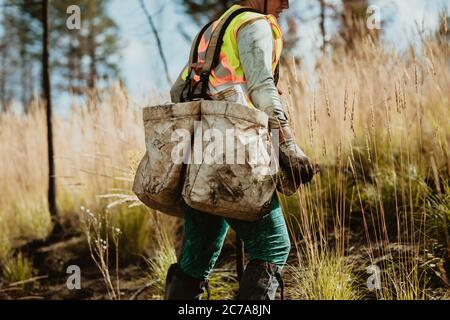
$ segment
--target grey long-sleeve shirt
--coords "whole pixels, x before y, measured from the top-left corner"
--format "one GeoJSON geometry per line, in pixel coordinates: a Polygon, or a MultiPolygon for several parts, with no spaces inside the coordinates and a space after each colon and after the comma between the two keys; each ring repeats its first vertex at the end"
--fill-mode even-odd
{"type": "MultiPolygon", "coordinates": [[[[251,22],[245,25],[239,30],[237,40],[240,60],[247,81],[245,88],[254,106],[269,115],[269,128],[277,128],[287,126],[288,122],[276,87],[274,82],[272,70],[273,52],[273,37],[271,27],[267,20],[262,18],[251,22]]],[[[173,103],[178,103],[181,92],[185,84],[180,75],[171,90],[171,98],[173,103]]],[[[210,87],[210,92],[214,89],[210,87]]]]}

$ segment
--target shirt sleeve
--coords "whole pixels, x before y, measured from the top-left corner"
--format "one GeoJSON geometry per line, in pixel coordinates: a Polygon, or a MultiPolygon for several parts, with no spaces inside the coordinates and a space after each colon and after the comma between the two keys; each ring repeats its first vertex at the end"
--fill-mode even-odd
{"type": "Polygon", "coordinates": [[[273,37],[270,25],[265,19],[259,19],[242,26],[238,33],[238,47],[241,64],[246,78],[248,91],[252,102],[256,108],[268,114],[269,118],[269,128],[276,128],[288,126],[288,121],[283,108],[273,77],[272,66],[273,56],[273,37]]]}

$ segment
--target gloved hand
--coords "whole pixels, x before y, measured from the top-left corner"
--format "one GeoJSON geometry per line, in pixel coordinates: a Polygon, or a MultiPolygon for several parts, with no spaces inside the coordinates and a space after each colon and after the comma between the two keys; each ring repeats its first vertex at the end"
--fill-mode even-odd
{"type": "Polygon", "coordinates": [[[281,169],[281,183],[288,181],[287,182],[286,186],[288,193],[293,193],[297,190],[300,185],[308,183],[312,180],[314,174],[318,172],[319,168],[312,165],[309,159],[306,155],[297,145],[294,140],[293,136],[289,127],[285,126],[280,129],[280,137],[279,152],[281,169]]]}

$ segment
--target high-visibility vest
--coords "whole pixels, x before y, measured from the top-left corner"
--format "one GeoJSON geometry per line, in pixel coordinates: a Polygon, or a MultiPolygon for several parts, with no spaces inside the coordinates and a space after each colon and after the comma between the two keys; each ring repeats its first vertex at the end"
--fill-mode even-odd
{"type": "MultiPolygon", "coordinates": [[[[273,52],[272,71],[275,72],[280,59],[283,47],[283,36],[281,28],[278,23],[276,18],[272,15],[264,15],[259,13],[249,12],[243,12],[233,19],[227,29],[223,38],[223,43],[221,49],[219,63],[211,72],[209,79],[209,85],[215,88],[230,84],[245,84],[246,82],[244,71],[240,62],[237,39],[238,33],[241,27],[250,22],[260,19],[266,19],[269,23],[272,29],[273,41],[273,52]]],[[[230,12],[242,8],[242,6],[234,5],[229,9],[205,31],[200,41],[198,52],[198,63],[204,63],[207,49],[213,32],[221,20],[225,16],[230,12]]],[[[192,68],[193,76],[191,73],[191,78],[196,82],[200,81],[200,77],[192,68]]],[[[182,78],[185,79],[188,77],[189,65],[182,74],[182,78]]]]}

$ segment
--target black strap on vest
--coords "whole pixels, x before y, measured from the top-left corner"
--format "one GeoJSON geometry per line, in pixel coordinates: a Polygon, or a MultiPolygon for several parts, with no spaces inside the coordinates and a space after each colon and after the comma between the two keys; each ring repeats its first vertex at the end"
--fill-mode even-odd
{"type": "Polygon", "coordinates": [[[192,73],[191,67],[193,63],[197,63],[198,61],[198,48],[201,40],[204,34],[208,28],[212,25],[214,21],[211,21],[203,27],[199,33],[196,37],[192,48],[188,66],[188,74],[185,80],[186,83],[181,93],[180,100],[181,102],[185,102],[186,100],[184,97],[184,93],[187,88],[188,92],[187,96],[190,101],[189,97],[193,94],[193,91],[195,91],[196,87],[192,91],[191,71],[192,73]]]}
{"type": "MultiPolygon", "coordinates": [[[[213,21],[204,26],[194,41],[194,46],[191,50],[191,55],[188,67],[188,75],[185,79],[186,83],[181,93],[180,100],[182,102],[191,101],[199,99],[212,100],[210,96],[207,93],[211,71],[220,63],[220,54],[223,43],[223,38],[228,27],[234,18],[242,13],[247,12],[261,13],[256,10],[251,8],[241,8],[234,11],[227,16],[221,27],[218,26],[212,33],[211,39],[215,38],[218,32],[218,40],[216,45],[210,43],[206,52],[204,65],[200,72],[200,80],[196,84],[191,77],[192,73],[192,69],[198,61],[198,49],[201,39],[208,28],[212,25],[213,21]],[[201,85],[201,91],[199,95],[195,93],[199,85],[201,85]],[[214,54],[212,57],[212,61],[210,61],[211,54],[210,50],[214,50],[214,54]],[[187,88],[187,96],[184,95],[187,88]]],[[[276,85],[278,83],[279,73],[279,65],[277,65],[274,77],[275,83],[276,85]]]]}
{"type": "Polygon", "coordinates": [[[225,34],[227,28],[234,18],[241,14],[242,13],[246,12],[250,12],[259,13],[258,11],[250,8],[242,8],[233,12],[228,18],[221,30],[216,30],[221,33],[219,33],[219,41],[216,47],[210,49],[215,49],[213,62],[212,63],[211,68],[209,71],[214,69],[219,63],[221,48],[223,44],[223,38],[225,34]]]}
{"type": "Polygon", "coordinates": [[[275,69],[274,76],[274,80],[275,86],[277,86],[279,81],[280,69],[280,62],[278,62],[275,69]]]}

